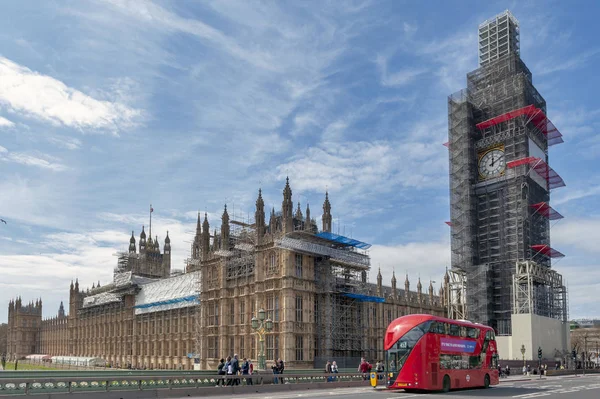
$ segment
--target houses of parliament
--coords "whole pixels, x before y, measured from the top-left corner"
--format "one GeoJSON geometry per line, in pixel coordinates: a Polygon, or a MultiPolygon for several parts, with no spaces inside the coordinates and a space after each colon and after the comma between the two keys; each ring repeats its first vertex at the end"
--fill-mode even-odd
{"type": "Polygon", "coordinates": [[[17,359],[33,354],[97,357],[116,367],[163,369],[214,369],[220,358],[236,353],[257,361],[260,349],[259,338],[252,328],[252,320],[262,308],[274,327],[264,335],[264,353],[268,362],[281,357],[290,369],[321,368],[329,358],[355,367],[361,356],[373,361],[383,357],[383,338],[386,327],[394,318],[413,313],[445,314],[447,279],[436,295],[431,281],[425,291],[419,279],[413,292],[407,275],[402,289],[398,289],[395,274],[384,287],[380,271],[374,284],[366,279],[370,269],[369,244],[332,233],[332,206],[326,192],[320,222],[311,217],[311,210],[293,202],[291,184],[285,179],[281,209],[267,211],[259,189],[253,220],[238,220],[224,208],[218,230],[211,227],[207,215],[198,215],[195,235],[185,271],[171,271],[171,245],[168,231],[161,251],[158,237],[152,238],[151,226],[146,237],[144,226],[137,241],[132,231],[128,251],[119,253],[112,281],[85,288],[76,280],[70,283],[67,312],[62,302],[55,317],[42,317],[42,298],[25,304],[20,297],[9,302],[7,358],[17,359]]]}

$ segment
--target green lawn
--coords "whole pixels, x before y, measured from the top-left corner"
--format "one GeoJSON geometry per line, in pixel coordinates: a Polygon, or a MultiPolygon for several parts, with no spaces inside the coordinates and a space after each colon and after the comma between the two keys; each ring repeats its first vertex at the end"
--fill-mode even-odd
{"type": "MultiPolygon", "coordinates": [[[[57,368],[36,364],[28,364],[19,362],[17,370],[56,370],[57,368]]],[[[15,367],[14,362],[6,362],[5,369],[5,371],[14,371],[15,367]]]]}

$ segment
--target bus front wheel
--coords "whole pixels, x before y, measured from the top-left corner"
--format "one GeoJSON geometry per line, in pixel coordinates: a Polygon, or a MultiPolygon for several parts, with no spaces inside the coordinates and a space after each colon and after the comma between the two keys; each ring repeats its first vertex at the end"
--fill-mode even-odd
{"type": "Polygon", "coordinates": [[[484,378],[484,389],[488,389],[490,385],[490,378],[488,374],[486,374],[484,378]]]}
{"type": "Polygon", "coordinates": [[[446,392],[445,393],[450,391],[451,385],[450,377],[447,375],[445,375],[443,379],[443,381],[442,392],[446,392]]]}

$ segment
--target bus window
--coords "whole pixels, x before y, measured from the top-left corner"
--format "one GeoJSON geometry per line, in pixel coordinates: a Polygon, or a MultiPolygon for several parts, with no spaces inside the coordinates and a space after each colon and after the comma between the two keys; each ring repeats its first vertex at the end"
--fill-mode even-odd
{"type": "Polygon", "coordinates": [[[460,336],[462,337],[466,337],[467,335],[466,327],[460,326],[460,336]]]}
{"type": "Polygon", "coordinates": [[[444,323],[438,322],[437,325],[438,331],[436,331],[440,334],[446,334],[446,324],[444,323]]]}
{"type": "Polygon", "coordinates": [[[444,323],[440,322],[432,322],[430,327],[429,330],[430,333],[445,334],[445,328],[444,323]]]}
{"type": "Polygon", "coordinates": [[[497,369],[498,365],[498,355],[496,354],[495,353],[492,357],[492,361],[490,365],[490,368],[493,369],[497,369]]]}
{"type": "Polygon", "coordinates": [[[389,353],[387,357],[387,370],[391,372],[395,372],[396,370],[397,358],[396,353],[389,353]]]}
{"type": "Polygon", "coordinates": [[[471,338],[475,339],[479,337],[479,329],[470,327],[468,328],[467,329],[467,335],[470,339],[471,338]]]}
{"type": "Polygon", "coordinates": [[[395,370],[399,371],[402,367],[414,347],[424,334],[430,331],[430,326],[431,322],[426,322],[413,328],[398,340],[391,349],[386,352],[388,359],[388,370],[392,371],[392,367],[389,363],[393,361],[395,370]]]}
{"type": "Polygon", "coordinates": [[[469,359],[469,368],[472,369],[477,369],[481,368],[482,362],[481,356],[470,356],[469,359]]]}
{"type": "Polygon", "coordinates": [[[459,326],[454,324],[450,324],[449,332],[448,334],[452,336],[459,336],[460,332],[459,330],[460,330],[459,326]]]}
{"type": "Polygon", "coordinates": [[[440,368],[443,369],[451,369],[452,367],[452,359],[451,355],[440,355],[440,368]]]}
{"type": "Polygon", "coordinates": [[[431,323],[429,330],[430,333],[438,333],[438,325],[439,323],[434,321],[434,322],[431,323]]]}
{"type": "Polygon", "coordinates": [[[491,341],[495,341],[495,335],[494,331],[490,331],[490,339],[491,341]]]}

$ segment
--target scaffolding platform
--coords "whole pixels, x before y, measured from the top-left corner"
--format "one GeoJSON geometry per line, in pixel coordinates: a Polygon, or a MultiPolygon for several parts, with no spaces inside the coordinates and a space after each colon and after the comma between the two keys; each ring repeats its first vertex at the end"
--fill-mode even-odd
{"type": "Polygon", "coordinates": [[[546,180],[549,189],[552,189],[566,186],[564,180],[545,162],[539,158],[530,156],[512,161],[511,162],[507,162],[506,167],[510,169],[515,168],[522,165],[528,165],[541,177],[546,180]]]}
{"type": "Polygon", "coordinates": [[[546,256],[550,258],[561,258],[565,256],[565,255],[547,245],[542,244],[538,244],[536,245],[531,245],[531,248],[538,253],[546,256]]]}
{"type": "Polygon", "coordinates": [[[530,205],[530,208],[534,208],[535,212],[545,217],[550,220],[558,220],[563,218],[563,215],[562,215],[551,207],[548,203],[544,202],[534,204],[530,205]]]}
{"type": "Polygon", "coordinates": [[[533,105],[528,105],[528,106],[513,110],[476,124],[476,126],[479,130],[483,130],[522,116],[526,116],[524,122],[525,124],[530,123],[546,137],[548,146],[559,144],[564,142],[562,135],[551,121],[547,117],[543,111],[533,105]]]}

